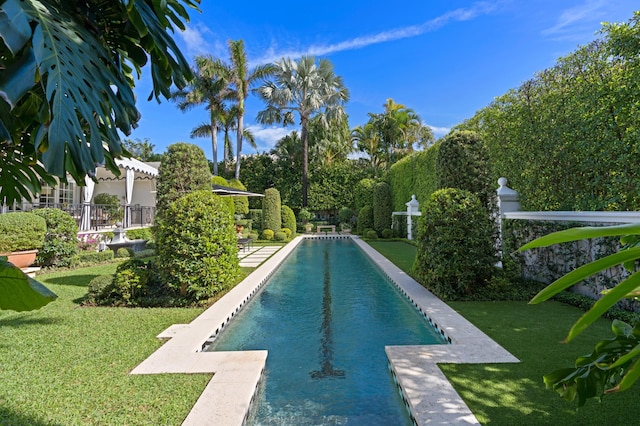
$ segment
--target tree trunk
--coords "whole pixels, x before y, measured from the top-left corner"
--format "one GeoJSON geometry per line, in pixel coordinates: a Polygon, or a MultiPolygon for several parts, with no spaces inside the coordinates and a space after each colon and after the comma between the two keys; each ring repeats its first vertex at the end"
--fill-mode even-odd
{"type": "Polygon", "coordinates": [[[213,175],[218,175],[218,171],[217,150],[217,126],[212,120],[211,130],[212,146],[213,168],[213,175]]]}
{"type": "Polygon", "coordinates": [[[302,153],[302,208],[307,207],[308,203],[308,148],[307,127],[308,117],[301,117],[301,131],[302,153]]]}
{"type": "Polygon", "coordinates": [[[235,173],[235,179],[240,180],[240,169],[241,157],[242,147],[243,125],[243,121],[244,115],[241,111],[238,116],[237,137],[237,153],[235,173]]]}

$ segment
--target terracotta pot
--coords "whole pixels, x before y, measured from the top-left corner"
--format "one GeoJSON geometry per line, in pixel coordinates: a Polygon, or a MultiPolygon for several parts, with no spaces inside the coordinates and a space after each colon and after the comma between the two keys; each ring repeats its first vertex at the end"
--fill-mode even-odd
{"type": "Polygon", "coordinates": [[[38,250],[30,250],[26,251],[14,252],[7,254],[2,254],[2,256],[7,256],[9,261],[14,265],[19,268],[26,268],[33,264],[35,261],[38,250]]]}

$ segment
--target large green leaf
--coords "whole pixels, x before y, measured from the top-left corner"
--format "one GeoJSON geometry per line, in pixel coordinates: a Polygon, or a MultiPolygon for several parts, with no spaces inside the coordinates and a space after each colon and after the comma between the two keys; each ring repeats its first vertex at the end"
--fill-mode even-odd
{"type": "Polygon", "coordinates": [[[566,289],[575,284],[596,273],[622,263],[640,258],[640,247],[633,248],[621,251],[597,260],[582,266],[568,273],[540,291],[529,303],[536,304],[547,300],[561,291],[566,289]]]}
{"type": "Polygon", "coordinates": [[[632,224],[598,227],[578,227],[552,233],[534,240],[520,247],[517,251],[522,251],[534,248],[544,247],[556,244],[580,240],[585,239],[612,236],[625,236],[631,234],[640,234],[640,223],[632,223],[632,224]]]}
{"type": "Polygon", "coordinates": [[[31,29],[27,18],[18,1],[16,0],[7,0],[2,3],[0,11],[0,36],[9,50],[15,55],[27,43],[31,37],[31,29]]]}
{"type": "Polygon", "coordinates": [[[6,260],[6,257],[0,257],[0,309],[6,310],[25,311],[38,309],[55,300],[57,296],[43,285],[25,274],[18,268],[6,260]]]}

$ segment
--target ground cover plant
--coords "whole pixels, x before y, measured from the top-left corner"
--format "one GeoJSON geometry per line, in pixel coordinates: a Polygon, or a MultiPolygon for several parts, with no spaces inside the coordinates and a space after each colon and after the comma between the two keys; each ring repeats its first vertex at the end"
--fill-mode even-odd
{"type": "Polygon", "coordinates": [[[114,273],[117,264],[108,264],[88,268],[57,272],[38,276],[42,282],[59,296],[56,301],[37,311],[20,313],[0,310],[0,424],[59,425],[150,424],[181,424],[208,382],[210,375],[165,375],[131,376],[127,373],[162,344],[155,335],[175,323],[188,323],[203,310],[198,308],[146,309],[114,308],[79,308],[78,304],[86,294],[88,282],[95,276],[114,273]]]}

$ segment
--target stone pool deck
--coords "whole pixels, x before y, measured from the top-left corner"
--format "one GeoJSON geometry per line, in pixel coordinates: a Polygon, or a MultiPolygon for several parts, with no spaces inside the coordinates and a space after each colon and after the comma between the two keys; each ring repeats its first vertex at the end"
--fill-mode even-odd
{"type": "Polygon", "coordinates": [[[510,363],[518,360],[363,241],[356,237],[332,236],[299,236],[286,246],[261,253],[263,247],[240,260],[263,262],[255,271],[217,302],[189,324],[174,325],[157,336],[168,341],[143,362],[132,370],[130,374],[198,373],[214,374],[212,378],[182,425],[209,425],[240,426],[246,420],[263,373],[268,351],[224,352],[201,352],[211,337],[219,333],[271,276],[276,269],[304,238],[351,238],[384,272],[451,344],[420,346],[385,346],[390,365],[414,420],[418,425],[437,424],[480,424],[440,370],[436,363],[510,363]]]}

